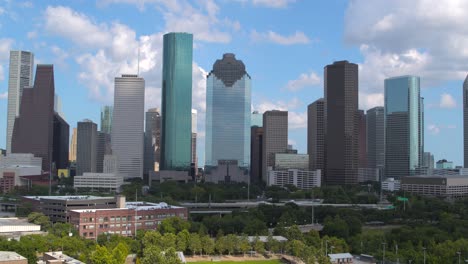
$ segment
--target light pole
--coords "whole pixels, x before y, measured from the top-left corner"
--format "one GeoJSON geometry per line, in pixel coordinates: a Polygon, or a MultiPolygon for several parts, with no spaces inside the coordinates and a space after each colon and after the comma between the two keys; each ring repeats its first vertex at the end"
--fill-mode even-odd
{"type": "Polygon", "coordinates": [[[423,249],[423,263],[426,264],[426,248],[425,247],[421,248],[423,249]]]}
{"type": "Polygon", "coordinates": [[[397,264],[399,264],[398,251],[398,246],[399,245],[395,244],[395,248],[397,259],[397,264]]]}
{"type": "Polygon", "coordinates": [[[328,242],[330,241],[326,240],[325,242],[326,246],[326,252],[325,256],[328,256],[328,242]]]}
{"type": "Polygon", "coordinates": [[[331,254],[333,254],[333,248],[336,248],[333,246],[330,247],[331,251],[331,254]]]}
{"type": "Polygon", "coordinates": [[[459,252],[456,252],[458,256],[458,264],[460,264],[461,260],[461,251],[457,251],[459,252]]]}
{"type": "Polygon", "coordinates": [[[386,242],[384,242],[382,243],[383,247],[383,255],[382,264],[385,264],[385,248],[386,242]]]}

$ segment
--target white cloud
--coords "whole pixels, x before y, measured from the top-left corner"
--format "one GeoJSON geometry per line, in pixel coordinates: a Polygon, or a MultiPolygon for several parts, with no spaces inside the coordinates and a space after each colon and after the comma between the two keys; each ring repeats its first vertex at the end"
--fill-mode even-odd
{"type": "Polygon", "coordinates": [[[254,5],[267,7],[274,8],[283,8],[287,7],[290,3],[294,3],[296,1],[294,0],[252,0],[252,2],[254,5]]]}
{"type": "Polygon", "coordinates": [[[288,111],[288,128],[291,129],[295,129],[306,128],[307,126],[307,112],[298,112],[288,111]]]}
{"type": "Polygon", "coordinates": [[[422,87],[435,86],[447,80],[462,80],[466,74],[466,63],[468,56],[468,1],[456,0],[445,2],[434,0],[421,0],[407,1],[403,0],[387,1],[375,1],[355,0],[350,2],[345,14],[345,21],[344,38],[346,42],[359,46],[365,61],[360,66],[360,89],[367,93],[381,93],[383,89],[383,79],[394,76],[411,74],[421,76],[422,87]]]}
{"type": "Polygon", "coordinates": [[[65,51],[57,46],[53,45],[51,48],[52,53],[54,56],[53,60],[54,64],[55,64],[61,67],[67,67],[65,60],[69,58],[69,56],[68,52],[65,51]]]}
{"type": "Polygon", "coordinates": [[[384,106],[384,94],[382,93],[374,93],[368,94],[364,93],[360,93],[359,96],[359,109],[363,109],[365,110],[378,106],[384,106]]]}
{"type": "Polygon", "coordinates": [[[0,41],[0,81],[3,81],[5,78],[4,66],[6,67],[7,64],[9,59],[9,53],[12,48],[14,41],[13,39],[5,38],[1,38],[0,41]]]}
{"type": "Polygon", "coordinates": [[[288,81],[286,88],[290,91],[298,91],[305,87],[309,87],[318,86],[321,84],[321,78],[314,72],[310,72],[310,74],[304,73],[301,74],[298,78],[298,79],[288,81]]]}
{"type": "Polygon", "coordinates": [[[441,108],[448,108],[446,109],[454,108],[458,105],[457,104],[454,98],[451,94],[445,93],[444,92],[441,96],[439,106],[441,108]]]}
{"type": "Polygon", "coordinates": [[[33,8],[34,6],[32,2],[30,1],[27,1],[23,2],[19,4],[21,6],[19,7],[26,8],[33,8]]]}
{"type": "Polygon", "coordinates": [[[440,132],[441,128],[438,126],[434,124],[429,124],[427,127],[427,128],[432,135],[438,135],[440,132]]]}
{"type": "Polygon", "coordinates": [[[29,39],[33,39],[37,38],[38,34],[37,31],[31,31],[27,33],[27,38],[29,39]]]}
{"type": "Polygon", "coordinates": [[[301,31],[297,31],[293,34],[288,36],[284,36],[271,30],[266,32],[257,32],[256,30],[252,30],[251,34],[250,35],[251,40],[255,42],[269,42],[278,44],[283,45],[306,44],[310,43],[310,39],[301,31]]]}
{"type": "Polygon", "coordinates": [[[305,128],[307,125],[307,112],[301,112],[293,111],[304,105],[298,98],[294,98],[286,102],[282,101],[278,101],[274,102],[268,100],[264,100],[259,103],[254,109],[262,113],[269,110],[275,110],[288,111],[288,129],[294,129],[305,128]]]}
{"type": "Polygon", "coordinates": [[[7,99],[8,97],[8,92],[2,92],[4,93],[0,93],[0,99],[7,99]]]}
{"type": "Polygon", "coordinates": [[[0,7],[0,15],[3,15],[5,13],[5,9],[2,7],[0,7]]]}

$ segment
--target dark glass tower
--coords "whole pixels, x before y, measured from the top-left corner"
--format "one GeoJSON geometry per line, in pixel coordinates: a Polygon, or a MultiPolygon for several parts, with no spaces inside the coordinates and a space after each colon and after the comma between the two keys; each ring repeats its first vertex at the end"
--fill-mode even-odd
{"type": "Polygon", "coordinates": [[[367,152],[368,168],[378,168],[383,169],[385,164],[385,135],[384,112],[384,107],[374,107],[374,108],[367,110],[367,152]]]}
{"type": "Polygon", "coordinates": [[[308,116],[307,139],[307,147],[309,158],[309,170],[315,170],[319,169],[323,171],[325,167],[325,125],[326,125],[324,116],[325,106],[325,101],[322,97],[308,106],[308,116]]]}
{"type": "Polygon", "coordinates": [[[83,175],[84,172],[97,172],[97,142],[98,138],[97,129],[97,125],[90,120],[86,119],[78,123],[77,128],[77,150],[76,171],[76,175],[83,175]]]}
{"type": "Polygon", "coordinates": [[[329,185],[342,185],[357,184],[358,160],[359,152],[358,139],[359,135],[358,110],[358,65],[344,61],[337,61],[330,65],[327,65],[324,70],[324,75],[326,110],[326,161],[325,182],[329,185]]]}
{"type": "Polygon", "coordinates": [[[163,59],[162,82],[162,127],[161,150],[161,159],[160,170],[178,170],[189,171],[191,163],[191,120],[192,98],[192,67],[193,45],[193,35],[186,33],[169,33],[164,35],[163,42],[163,59]]]}
{"type": "Polygon", "coordinates": [[[37,65],[34,86],[31,88],[24,88],[21,100],[19,115],[16,119],[14,125],[12,141],[12,153],[31,153],[38,157],[42,157],[42,167],[44,171],[49,171],[51,166],[53,149],[54,106],[54,94],[55,90],[54,83],[54,76],[53,65],[37,65]]]}
{"type": "Polygon", "coordinates": [[[69,124],[57,113],[55,113],[54,116],[53,140],[53,161],[57,169],[63,169],[68,168],[69,142],[69,124]]]}
{"type": "Polygon", "coordinates": [[[359,168],[366,168],[368,167],[367,154],[367,122],[366,113],[362,110],[358,110],[359,138],[359,144],[358,142],[359,150],[359,158],[358,164],[359,162],[359,168]]]}
{"type": "Polygon", "coordinates": [[[385,83],[385,174],[387,178],[392,177],[398,179],[415,174],[416,170],[422,165],[423,149],[423,112],[423,98],[420,97],[420,78],[416,76],[402,76],[386,79],[385,83]]]}
{"type": "Polygon", "coordinates": [[[263,155],[263,127],[253,126],[251,128],[251,164],[250,181],[253,183],[262,183],[262,177],[263,173],[262,169],[263,155]]]}
{"type": "Polygon", "coordinates": [[[154,165],[159,164],[160,160],[160,145],[161,123],[161,116],[158,108],[153,108],[146,111],[145,134],[145,140],[144,145],[145,149],[144,156],[144,175],[148,175],[149,171],[159,170],[159,168],[154,165]]]}
{"type": "Polygon", "coordinates": [[[467,75],[463,84],[463,112],[464,128],[463,132],[464,138],[464,167],[467,168],[468,166],[468,75],[467,75]]]}

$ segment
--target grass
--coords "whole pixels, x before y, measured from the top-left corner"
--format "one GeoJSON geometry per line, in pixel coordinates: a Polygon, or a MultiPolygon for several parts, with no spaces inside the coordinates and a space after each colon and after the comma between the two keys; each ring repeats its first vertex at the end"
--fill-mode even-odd
{"type": "Polygon", "coordinates": [[[255,260],[237,261],[203,261],[191,262],[187,262],[187,263],[206,264],[213,264],[217,263],[224,264],[237,264],[241,263],[250,264],[281,264],[282,262],[278,259],[274,259],[272,260],[255,260]]]}

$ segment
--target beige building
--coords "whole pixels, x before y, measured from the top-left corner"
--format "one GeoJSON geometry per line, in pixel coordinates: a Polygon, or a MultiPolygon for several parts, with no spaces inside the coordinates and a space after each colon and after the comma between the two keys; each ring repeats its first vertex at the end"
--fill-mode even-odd
{"type": "Polygon", "coordinates": [[[69,161],[73,162],[76,161],[77,151],[77,128],[73,128],[72,136],[70,146],[69,157],[69,161]]]}
{"type": "Polygon", "coordinates": [[[9,251],[0,251],[0,263],[3,264],[28,264],[28,260],[24,257],[15,252],[9,251]]]}
{"type": "Polygon", "coordinates": [[[113,191],[117,191],[124,182],[123,177],[117,173],[83,173],[83,175],[77,176],[74,177],[74,188],[78,189],[80,188],[103,189],[113,191]]]}
{"type": "Polygon", "coordinates": [[[401,183],[401,189],[407,192],[418,194],[424,196],[430,196],[446,198],[455,198],[468,197],[468,176],[462,175],[450,175],[448,176],[414,176],[406,177],[402,178],[401,183]]]}

